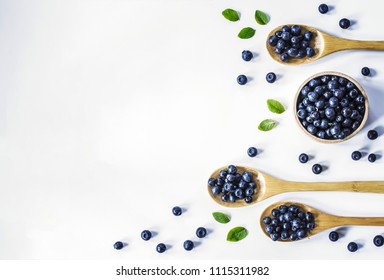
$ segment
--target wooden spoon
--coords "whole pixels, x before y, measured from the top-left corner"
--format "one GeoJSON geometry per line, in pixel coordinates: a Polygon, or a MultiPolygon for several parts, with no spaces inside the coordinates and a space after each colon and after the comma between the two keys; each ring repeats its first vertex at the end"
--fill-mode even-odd
{"type": "MultiPolygon", "coordinates": [[[[315,49],[315,54],[313,57],[297,58],[291,58],[284,62],[280,61],[280,55],[274,52],[274,47],[269,45],[268,39],[266,45],[269,53],[272,58],[280,63],[288,65],[295,65],[302,64],[314,61],[331,53],[343,50],[359,49],[370,50],[384,50],[384,41],[367,41],[353,40],[336,37],[320,31],[312,27],[304,25],[298,25],[302,28],[302,33],[306,31],[311,31],[314,35],[311,41],[311,46],[315,49]]],[[[277,27],[269,33],[268,38],[272,35],[274,35],[276,31],[281,30],[282,26],[277,27]]],[[[290,27],[293,24],[289,24],[290,27]]]]}
{"type": "MultiPolygon", "coordinates": [[[[242,199],[235,202],[223,202],[221,199],[221,195],[214,195],[211,190],[211,186],[207,185],[209,193],[212,199],[223,206],[236,208],[237,207],[242,207],[254,204],[275,195],[288,192],[311,191],[343,191],[354,192],[377,193],[384,193],[384,181],[360,181],[338,182],[298,182],[281,180],[263,173],[257,170],[247,167],[237,166],[237,172],[241,174],[245,171],[249,172],[253,175],[253,179],[257,186],[251,203],[246,203],[242,199]]],[[[210,178],[218,178],[220,171],[228,168],[225,166],[216,170],[211,174],[210,178]]]]}
{"type": "MultiPolygon", "coordinates": [[[[321,232],[335,227],[356,225],[359,226],[384,226],[384,217],[360,217],[338,216],[329,214],[312,207],[305,204],[294,202],[276,202],[265,209],[262,213],[260,217],[260,224],[263,231],[269,238],[271,236],[265,230],[265,225],[263,222],[263,218],[266,216],[271,216],[272,209],[277,208],[281,205],[290,205],[294,204],[300,207],[302,212],[310,212],[314,215],[315,223],[315,228],[308,233],[308,237],[310,237],[321,232]]],[[[293,242],[289,240],[279,240],[277,241],[289,242],[293,242]]]]}

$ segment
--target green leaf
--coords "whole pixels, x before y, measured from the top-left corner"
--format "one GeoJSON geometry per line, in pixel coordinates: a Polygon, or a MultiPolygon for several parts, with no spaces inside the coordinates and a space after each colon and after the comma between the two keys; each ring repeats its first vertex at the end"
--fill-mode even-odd
{"type": "Polygon", "coordinates": [[[215,220],[220,223],[225,224],[229,222],[230,220],[229,216],[223,213],[219,212],[213,212],[212,214],[215,220]]]}
{"type": "Polygon", "coordinates": [[[250,27],[246,27],[244,28],[239,32],[238,37],[242,39],[248,39],[254,36],[256,30],[250,27]]]}
{"type": "Polygon", "coordinates": [[[271,119],[266,119],[264,120],[259,124],[258,129],[262,131],[268,131],[274,128],[277,124],[277,122],[271,119]]]}
{"type": "Polygon", "coordinates": [[[269,22],[269,18],[268,18],[267,14],[266,14],[263,12],[259,10],[256,10],[255,13],[255,18],[257,23],[261,25],[265,25],[269,22]]]}
{"type": "Polygon", "coordinates": [[[227,235],[227,241],[235,242],[239,241],[243,239],[247,236],[248,232],[247,231],[244,227],[235,227],[230,230],[227,235]]]}
{"type": "Polygon", "coordinates": [[[283,113],[285,110],[284,106],[278,101],[273,99],[268,99],[267,102],[268,108],[271,112],[279,114],[283,113]]]}
{"type": "Polygon", "coordinates": [[[240,17],[239,16],[238,12],[232,9],[225,9],[222,13],[222,14],[227,20],[231,21],[235,22],[233,21],[238,21],[240,17]]]}

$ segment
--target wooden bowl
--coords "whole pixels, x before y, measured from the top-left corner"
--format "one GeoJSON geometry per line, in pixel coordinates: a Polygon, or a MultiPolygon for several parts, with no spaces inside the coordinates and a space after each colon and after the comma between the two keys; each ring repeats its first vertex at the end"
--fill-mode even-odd
{"type": "Polygon", "coordinates": [[[368,99],[366,94],[364,90],[360,84],[352,78],[342,73],[330,71],[325,71],[327,72],[323,72],[315,74],[306,79],[300,86],[295,96],[294,102],[294,106],[295,110],[294,111],[295,119],[297,123],[302,130],[306,134],[313,139],[319,142],[324,143],[337,143],[345,141],[352,138],[354,136],[363,128],[368,118],[368,113],[369,109],[368,104],[368,99]],[[318,78],[325,75],[343,77],[354,84],[364,97],[364,103],[365,109],[364,113],[363,118],[358,128],[350,134],[344,138],[340,139],[323,139],[316,136],[308,132],[301,122],[297,115],[300,94],[303,87],[311,80],[315,78],[318,78]]]}

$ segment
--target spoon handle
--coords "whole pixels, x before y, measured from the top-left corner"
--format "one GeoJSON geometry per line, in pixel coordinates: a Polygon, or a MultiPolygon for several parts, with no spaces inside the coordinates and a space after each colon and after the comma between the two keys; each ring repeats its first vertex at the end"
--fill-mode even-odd
{"type": "Polygon", "coordinates": [[[356,40],[342,39],[339,41],[335,41],[333,46],[339,50],[341,50],[360,49],[367,50],[384,50],[384,41],[366,41],[356,40]]]}
{"type": "Polygon", "coordinates": [[[366,226],[384,226],[384,217],[348,217],[336,216],[334,221],[336,226],[345,226],[349,225],[366,226]]]}
{"type": "Polygon", "coordinates": [[[285,185],[286,191],[336,191],[358,192],[369,193],[384,193],[384,181],[351,181],[347,182],[289,182],[285,185]]]}

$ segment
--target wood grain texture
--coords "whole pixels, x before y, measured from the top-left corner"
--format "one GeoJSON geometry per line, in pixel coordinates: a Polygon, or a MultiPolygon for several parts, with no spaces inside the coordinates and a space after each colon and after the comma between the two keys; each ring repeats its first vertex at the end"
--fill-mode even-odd
{"type": "MultiPolygon", "coordinates": [[[[297,25],[301,26],[302,32],[309,31],[313,32],[313,38],[310,46],[314,48],[316,54],[312,57],[298,58],[291,58],[285,62],[281,62],[279,54],[275,53],[274,47],[269,45],[268,40],[270,36],[275,34],[275,32],[281,29],[284,25],[279,26],[274,29],[270,32],[266,41],[266,47],[271,57],[278,62],[285,65],[297,65],[312,62],[332,53],[344,50],[362,49],[367,50],[377,50],[379,51],[384,50],[384,41],[369,41],[353,40],[336,37],[309,26],[299,24],[297,25]]],[[[287,24],[289,27],[295,24],[287,24]]]]}
{"type": "MultiPolygon", "coordinates": [[[[261,213],[260,218],[260,225],[263,232],[270,238],[268,233],[265,230],[265,225],[263,222],[263,218],[266,216],[271,216],[272,209],[277,208],[281,205],[285,205],[289,206],[294,204],[300,207],[302,212],[310,212],[314,215],[315,223],[315,228],[308,233],[308,238],[302,239],[301,240],[309,239],[310,237],[323,231],[328,230],[332,228],[343,226],[350,226],[354,225],[359,226],[384,226],[384,217],[358,217],[340,216],[328,214],[308,205],[296,202],[285,201],[283,202],[277,202],[269,206],[261,213]]],[[[294,241],[288,240],[278,240],[284,242],[292,242],[294,241]]]]}
{"type": "MultiPolygon", "coordinates": [[[[332,191],[366,193],[384,193],[384,181],[357,181],[335,182],[299,182],[282,180],[266,174],[252,168],[240,166],[236,166],[239,173],[246,171],[251,173],[257,186],[251,203],[245,203],[244,200],[238,200],[234,203],[228,202],[223,202],[221,199],[221,195],[213,195],[210,187],[207,183],[207,190],[212,199],[220,205],[233,208],[249,206],[273,196],[283,193],[291,192],[314,191],[332,191]]],[[[228,168],[225,166],[214,171],[209,178],[217,178],[221,170],[228,168]]]]}

